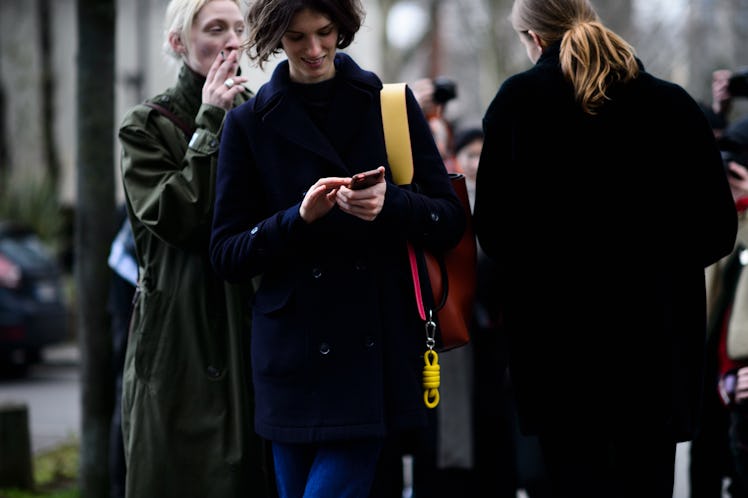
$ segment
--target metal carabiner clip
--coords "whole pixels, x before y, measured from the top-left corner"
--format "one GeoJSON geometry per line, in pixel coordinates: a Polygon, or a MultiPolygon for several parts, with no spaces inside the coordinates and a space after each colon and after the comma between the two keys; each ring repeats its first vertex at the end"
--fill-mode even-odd
{"type": "Polygon", "coordinates": [[[433,310],[429,309],[428,312],[428,318],[425,323],[426,339],[426,345],[429,350],[433,350],[436,343],[435,338],[437,325],[433,318],[433,310]]]}

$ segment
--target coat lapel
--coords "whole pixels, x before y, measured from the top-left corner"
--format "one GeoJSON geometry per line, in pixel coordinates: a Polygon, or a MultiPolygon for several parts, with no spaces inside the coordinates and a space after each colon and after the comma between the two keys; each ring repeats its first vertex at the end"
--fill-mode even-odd
{"type": "Polygon", "coordinates": [[[372,126],[366,121],[372,118],[372,98],[371,89],[357,85],[345,78],[338,77],[327,119],[327,134],[323,133],[310,118],[296,95],[288,91],[288,87],[283,82],[275,81],[278,85],[270,98],[264,102],[268,106],[263,116],[263,123],[273,128],[274,132],[300,147],[320,156],[334,167],[331,175],[349,176],[352,172],[338,153],[340,150],[345,157],[347,151],[353,144],[354,138],[359,134],[362,126],[372,126]]]}

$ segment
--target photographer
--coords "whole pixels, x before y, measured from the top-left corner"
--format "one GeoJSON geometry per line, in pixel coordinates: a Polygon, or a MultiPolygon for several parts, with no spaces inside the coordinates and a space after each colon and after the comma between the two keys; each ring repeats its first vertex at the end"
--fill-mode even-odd
{"type": "Polygon", "coordinates": [[[722,126],[715,128],[715,134],[719,137],[721,133],[717,131],[717,128],[724,129],[728,122],[728,117],[732,110],[734,99],[740,97],[748,97],[748,70],[744,69],[739,71],[735,71],[728,69],[720,69],[712,72],[712,85],[711,83],[712,97],[711,110],[714,116],[722,122],[722,126]]]}
{"type": "Polygon", "coordinates": [[[456,83],[448,78],[441,76],[434,78],[422,78],[413,82],[410,86],[429,123],[436,144],[449,172],[454,173],[462,173],[454,157],[453,144],[453,125],[445,118],[445,108],[447,103],[457,97],[456,83]]]}
{"type": "MultiPolygon", "coordinates": [[[[748,341],[748,272],[742,271],[748,260],[748,231],[748,117],[744,117],[727,127],[719,141],[725,168],[739,218],[739,229],[735,248],[732,253],[708,268],[708,342],[716,352],[714,360],[718,386],[718,396],[710,396],[715,391],[714,380],[708,377],[704,411],[711,414],[702,425],[702,434],[691,443],[691,487],[706,497],[707,476],[712,475],[711,483],[716,476],[721,489],[722,476],[729,477],[730,483],[726,494],[733,497],[746,496],[748,488],[748,409],[748,349],[740,346],[748,341]],[[717,399],[718,408],[707,400],[717,399]],[[723,458],[722,444],[728,454],[723,458]],[[715,475],[714,471],[721,471],[721,475],[715,475]]],[[[716,497],[716,485],[711,485],[716,497]]]]}
{"type": "Polygon", "coordinates": [[[714,113],[720,116],[726,116],[730,110],[733,96],[730,92],[730,80],[733,75],[733,71],[726,69],[721,69],[713,72],[712,77],[712,109],[714,113]]]}

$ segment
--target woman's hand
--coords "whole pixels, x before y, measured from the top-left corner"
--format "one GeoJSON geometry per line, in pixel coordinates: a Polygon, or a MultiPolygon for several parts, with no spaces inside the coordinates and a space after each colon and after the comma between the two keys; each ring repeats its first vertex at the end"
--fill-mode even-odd
{"type": "Polygon", "coordinates": [[[249,80],[248,78],[236,75],[238,67],[238,59],[239,53],[236,49],[227,52],[225,51],[220,51],[210,68],[202,91],[202,102],[208,104],[228,110],[233,107],[234,98],[240,93],[246,90],[242,84],[249,80]]]}
{"type": "Polygon", "coordinates": [[[741,367],[737,372],[737,377],[735,394],[735,398],[736,402],[741,403],[746,403],[748,400],[748,367],[741,367]]]}
{"type": "Polygon", "coordinates": [[[732,97],[729,91],[729,80],[733,73],[729,70],[721,69],[713,72],[712,77],[712,108],[715,113],[720,114],[726,114],[730,109],[730,105],[732,97]]]}
{"type": "Polygon", "coordinates": [[[336,195],[340,187],[350,184],[350,178],[329,177],[320,179],[312,185],[305,195],[300,208],[300,216],[306,223],[311,223],[327,214],[336,205],[336,195]]]}
{"type": "MultiPolygon", "coordinates": [[[[366,221],[371,221],[375,219],[381,211],[383,207],[387,184],[383,174],[379,182],[367,188],[356,190],[348,188],[348,182],[337,191],[336,199],[339,207],[342,211],[357,217],[366,221]]],[[[381,166],[379,168],[383,173],[385,167],[381,166]]]]}

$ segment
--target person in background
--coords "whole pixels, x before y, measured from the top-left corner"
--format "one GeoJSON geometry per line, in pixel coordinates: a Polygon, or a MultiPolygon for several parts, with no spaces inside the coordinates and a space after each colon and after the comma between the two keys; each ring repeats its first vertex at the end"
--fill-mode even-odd
{"type": "Polygon", "coordinates": [[[474,205],[475,191],[475,187],[480,156],[483,147],[484,139],[483,129],[479,126],[475,126],[462,129],[458,129],[454,141],[454,154],[459,170],[466,176],[466,184],[472,209],[474,205]]]}
{"type": "Polygon", "coordinates": [[[648,74],[630,45],[603,24],[588,0],[514,0],[510,20],[533,66],[504,80],[483,116],[485,140],[478,169],[474,221],[481,248],[498,265],[503,323],[510,345],[510,373],[523,433],[537,435],[555,497],[672,497],[676,442],[692,440],[699,423],[705,349],[705,268],[731,252],[736,238],[737,216],[716,140],[699,105],[683,88],[648,74]]]}
{"type": "Polygon", "coordinates": [[[215,209],[210,248],[212,264],[225,279],[239,283],[261,278],[253,302],[252,361],[256,398],[255,427],[258,434],[271,442],[277,485],[281,498],[318,497],[368,497],[384,440],[424,427],[428,423],[422,383],[426,346],[423,324],[417,310],[407,255],[406,240],[436,251],[456,246],[465,228],[465,216],[421,110],[409,87],[405,89],[416,189],[393,184],[384,141],[380,100],[381,80],[341,51],[352,43],[365,17],[360,0],[257,0],[248,11],[250,57],[261,66],[281,50],[286,55],[253,99],[227,114],[220,146],[215,209]],[[374,183],[355,190],[352,176],[373,170],[374,183]]]}
{"type": "MultiPolygon", "coordinates": [[[[732,459],[730,454],[728,433],[729,421],[729,413],[716,387],[719,380],[719,351],[721,322],[719,318],[724,314],[724,310],[716,312],[713,304],[715,297],[723,294],[722,283],[723,263],[732,256],[728,256],[706,268],[705,273],[707,285],[707,333],[703,391],[703,404],[701,424],[690,445],[688,470],[690,498],[723,498],[724,479],[729,479],[730,484],[727,490],[729,496],[736,498],[744,496],[736,491],[732,459]]],[[[721,141],[727,125],[725,115],[715,112],[714,104],[722,100],[716,84],[712,104],[699,103],[716,138],[721,141]]]]}
{"type": "MultiPolygon", "coordinates": [[[[730,185],[739,219],[737,242],[731,254],[712,266],[714,284],[711,289],[710,316],[709,325],[711,334],[717,339],[716,369],[718,373],[718,383],[710,382],[709,386],[719,395],[726,420],[722,429],[728,454],[724,467],[730,471],[726,474],[730,481],[727,491],[731,497],[748,497],[748,422],[746,406],[748,406],[748,350],[745,346],[748,342],[748,272],[743,271],[748,259],[748,117],[744,117],[726,128],[720,142],[730,185]]],[[[715,453],[711,456],[716,459],[719,454],[715,453]]]]}
{"type": "Polygon", "coordinates": [[[713,71],[712,76],[711,91],[712,95],[711,110],[715,117],[722,120],[724,126],[714,128],[724,129],[729,120],[729,116],[732,110],[733,102],[734,97],[742,96],[738,94],[733,94],[735,89],[731,92],[730,85],[730,80],[734,75],[734,71],[727,69],[720,69],[713,71]]]}
{"type": "Polygon", "coordinates": [[[730,117],[734,110],[733,106],[736,98],[744,98],[748,97],[748,70],[736,71],[728,69],[713,70],[711,87],[712,99],[707,114],[713,126],[714,132],[718,139],[720,138],[724,129],[731,121],[730,117]]]}
{"type": "Polygon", "coordinates": [[[717,140],[721,138],[729,120],[728,117],[731,110],[733,97],[730,93],[729,88],[729,80],[733,73],[729,70],[720,69],[713,72],[711,85],[712,97],[712,101],[708,103],[701,101],[698,102],[708,121],[717,140]]]}
{"type": "Polygon", "coordinates": [[[264,466],[262,441],[251,431],[252,397],[248,366],[249,310],[250,288],[226,284],[213,270],[207,255],[213,206],[219,133],[227,111],[247,100],[246,78],[238,73],[246,27],[238,0],[170,0],[165,18],[165,51],[182,64],[173,87],[126,112],[118,133],[122,148],[121,171],[128,217],[133,233],[139,269],[139,279],[123,373],[122,426],[127,467],[126,498],[161,497],[229,498],[271,496],[269,472],[264,466]]]}
{"type": "Polygon", "coordinates": [[[138,267],[132,233],[124,206],[122,206],[118,218],[120,222],[118,232],[112,242],[108,259],[108,264],[112,272],[108,302],[108,308],[111,318],[112,348],[112,358],[115,399],[110,429],[109,452],[110,498],[125,498],[126,468],[121,422],[122,408],[121,404],[122,388],[122,379],[132,306],[138,279],[138,267]]]}
{"type": "Polygon", "coordinates": [[[442,76],[434,78],[419,78],[411,84],[412,90],[429,124],[433,136],[446,167],[450,173],[461,173],[454,157],[454,147],[453,124],[445,117],[446,104],[457,97],[456,83],[448,78],[442,76]]]}
{"type": "Polygon", "coordinates": [[[719,140],[722,136],[724,131],[727,126],[727,120],[724,115],[715,113],[711,105],[708,105],[700,101],[699,104],[706,117],[716,139],[719,140]]]}

